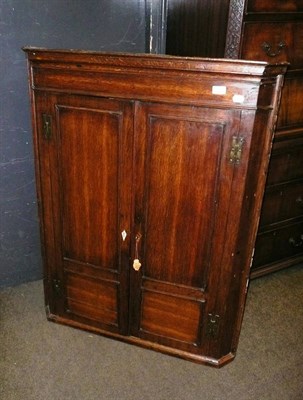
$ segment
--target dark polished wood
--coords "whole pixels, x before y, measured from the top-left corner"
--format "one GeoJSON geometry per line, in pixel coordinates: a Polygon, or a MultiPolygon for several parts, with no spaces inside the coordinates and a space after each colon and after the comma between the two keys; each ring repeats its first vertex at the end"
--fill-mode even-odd
{"type": "Polygon", "coordinates": [[[32,105],[38,197],[40,206],[41,234],[44,253],[46,310],[50,320],[78,327],[198,362],[220,366],[232,360],[236,351],[243,313],[251,260],[256,234],[283,77],[287,66],[245,61],[199,59],[86,52],[61,51],[27,48],[32,105]]]}
{"type": "Polygon", "coordinates": [[[286,61],[290,63],[289,71],[299,69],[303,63],[303,20],[300,22],[296,22],[292,21],[288,22],[263,22],[257,21],[244,23],[241,50],[241,57],[252,60],[263,60],[269,62],[273,61],[278,62],[286,61]]]}
{"type": "Polygon", "coordinates": [[[277,12],[292,12],[303,11],[303,1],[301,0],[247,0],[247,12],[270,12],[272,13],[277,12]]]}
{"type": "Polygon", "coordinates": [[[229,0],[218,0],[214,1],[204,0],[167,0],[167,21],[166,44],[166,54],[185,56],[206,57],[223,57],[224,53],[229,4],[229,0]]]}
{"type": "MultiPolygon", "coordinates": [[[[275,62],[288,61],[289,65],[285,80],[278,117],[276,135],[270,164],[266,190],[260,222],[259,234],[256,243],[256,250],[251,272],[253,278],[303,261],[303,242],[299,239],[303,233],[302,227],[303,215],[303,209],[297,200],[301,198],[303,194],[302,158],[303,122],[303,2],[299,0],[271,1],[247,0],[240,14],[242,18],[239,24],[230,21],[227,36],[226,54],[236,58],[260,60],[275,62]],[[238,39],[232,48],[229,37],[238,39]],[[294,238],[296,244],[291,244],[294,238]]],[[[234,3],[240,0],[230,0],[234,3]]],[[[230,19],[235,17],[230,13],[230,19]]]]}

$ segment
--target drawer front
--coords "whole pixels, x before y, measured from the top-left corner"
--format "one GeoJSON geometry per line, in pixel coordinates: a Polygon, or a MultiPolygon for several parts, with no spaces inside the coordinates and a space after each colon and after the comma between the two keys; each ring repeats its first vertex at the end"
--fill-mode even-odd
{"type": "Polygon", "coordinates": [[[270,160],[267,181],[267,186],[279,183],[290,181],[296,179],[303,179],[303,146],[302,139],[298,139],[297,141],[292,141],[278,142],[274,144],[272,155],[270,160]],[[292,145],[297,142],[298,143],[297,147],[292,145]]]}
{"type": "Polygon", "coordinates": [[[290,12],[303,11],[303,0],[269,0],[263,1],[265,0],[247,0],[247,12],[290,12]]]}
{"type": "Polygon", "coordinates": [[[260,227],[281,221],[289,219],[298,217],[303,215],[303,182],[298,183],[286,185],[279,185],[275,187],[270,187],[265,194],[263,202],[262,211],[260,222],[260,227]]]}
{"type": "Polygon", "coordinates": [[[255,247],[255,251],[253,267],[257,267],[282,260],[294,256],[303,252],[303,221],[283,228],[268,232],[258,234],[255,247]]]}
{"type": "MultiPolygon", "coordinates": [[[[303,95],[303,74],[300,76],[292,76],[288,75],[285,80],[284,86],[282,90],[282,94],[278,117],[277,128],[284,128],[302,125],[303,127],[303,103],[302,99],[303,95]]],[[[302,46],[303,48],[303,41],[302,46]]]]}
{"type": "Polygon", "coordinates": [[[303,61],[303,22],[287,22],[283,23],[279,22],[248,22],[244,24],[244,33],[241,51],[241,59],[265,61],[272,63],[287,61],[291,63],[290,69],[294,69],[302,67],[303,61]]]}

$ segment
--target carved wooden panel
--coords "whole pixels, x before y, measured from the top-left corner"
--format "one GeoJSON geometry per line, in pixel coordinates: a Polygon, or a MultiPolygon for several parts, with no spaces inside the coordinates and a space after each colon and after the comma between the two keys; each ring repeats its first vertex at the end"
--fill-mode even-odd
{"type": "Polygon", "coordinates": [[[225,52],[224,56],[227,58],[235,59],[239,58],[239,53],[242,34],[242,23],[243,19],[244,7],[245,0],[230,0],[229,12],[228,23],[226,38],[225,48],[225,52]]]}

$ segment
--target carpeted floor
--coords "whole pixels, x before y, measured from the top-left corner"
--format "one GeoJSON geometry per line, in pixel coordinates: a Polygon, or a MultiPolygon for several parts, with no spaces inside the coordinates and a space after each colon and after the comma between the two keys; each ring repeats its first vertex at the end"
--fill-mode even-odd
{"type": "Polygon", "coordinates": [[[78,330],[49,322],[45,319],[42,285],[41,281],[30,283],[0,291],[0,400],[164,400],[303,400],[303,268],[295,267],[251,282],[237,357],[234,361],[220,370],[182,360],[78,330]]]}

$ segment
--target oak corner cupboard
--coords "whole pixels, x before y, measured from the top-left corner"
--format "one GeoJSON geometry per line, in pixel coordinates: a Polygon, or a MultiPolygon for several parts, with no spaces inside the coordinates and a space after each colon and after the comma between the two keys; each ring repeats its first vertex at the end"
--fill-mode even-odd
{"type": "Polygon", "coordinates": [[[71,51],[24,48],[28,55],[38,194],[43,254],[46,307],[49,319],[197,362],[218,366],[224,365],[235,356],[244,308],[250,266],[257,229],[281,87],[286,66],[259,62],[71,51]]]}

